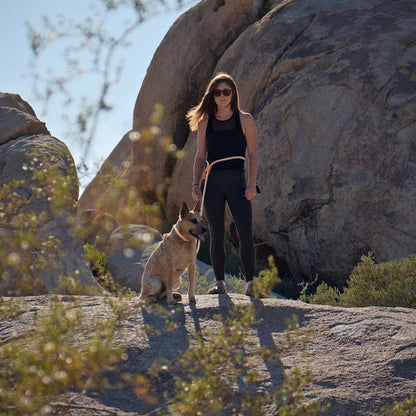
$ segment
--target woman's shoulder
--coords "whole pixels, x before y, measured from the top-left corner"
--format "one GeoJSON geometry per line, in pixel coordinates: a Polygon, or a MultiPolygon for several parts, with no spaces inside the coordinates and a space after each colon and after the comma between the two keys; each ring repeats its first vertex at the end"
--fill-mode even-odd
{"type": "Polygon", "coordinates": [[[249,124],[254,123],[254,119],[252,115],[250,113],[246,112],[240,110],[239,114],[240,116],[240,120],[243,127],[249,124]]]}
{"type": "Polygon", "coordinates": [[[240,109],[239,115],[240,113],[240,118],[243,122],[244,119],[244,121],[249,120],[253,120],[253,115],[252,117],[251,113],[245,112],[241,110],[240,109]]]}
{"type": "Polygon", "coordinates": [[[208,122],[209,118],[210,117],[206,116],[198,122],[198,130],[202,129],[206,129],[208,122]]]}

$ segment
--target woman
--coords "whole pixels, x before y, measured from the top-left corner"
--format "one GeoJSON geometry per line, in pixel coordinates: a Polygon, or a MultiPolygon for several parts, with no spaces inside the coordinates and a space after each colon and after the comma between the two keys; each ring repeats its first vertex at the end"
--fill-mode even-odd
{"type": "Polygon", "coordinates": [[[226,293],[224,278],[225,270],[225,250],[224,243],[225,227],[224,223],[225,203],[227,202],[236,225],[240,241],[240,255],[247,284],[245,294],[253,297],[253,279],[255,272],[255,252],[252,231],[252,218],[251,201],[256,195],[256,183],[258,166],[257,157],[257,135],[254,121],[251,114],[241,111],[237,87],[231,76],[225,73],[219,73],[209,82],[204,95],[199,104],[188,112],[187,117],[191,130],[197,131],[197,149],[194,162],[193,175],[192,196],[195,202],[201,198],[201,192],[200,181],[206,161],[210,164],[220,159],[236,156],[241,158],[219,162],[213,165],[206,186],[204,206],[209,225],[210,235],[210,256],[216,278],[216,284],[208,293],[215,294],[226,293]],[[246,183],[244,168],[244,161],[241,157],[245,157],[246,153],[248,157],[248,182],[246,183]]]}

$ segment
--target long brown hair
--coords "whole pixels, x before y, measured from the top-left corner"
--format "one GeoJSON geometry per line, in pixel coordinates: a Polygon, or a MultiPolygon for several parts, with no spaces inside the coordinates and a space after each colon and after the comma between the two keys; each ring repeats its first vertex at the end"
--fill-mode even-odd
{"type": "Polygon", "coordinates": [[[190,109],[186,115],[191,131],[196,131],[199,123],[204,117],[212,115],[216,112],[216,104],[213,96],[213,92],[221,82],[225,82],[232,90],[231,108],[233,112],[239,112],[240,110],[239,97],[236,83],[230,75],[224,72],[220,72],[212,78],[207,87],[204,95],[198,105],[190,109]]]}

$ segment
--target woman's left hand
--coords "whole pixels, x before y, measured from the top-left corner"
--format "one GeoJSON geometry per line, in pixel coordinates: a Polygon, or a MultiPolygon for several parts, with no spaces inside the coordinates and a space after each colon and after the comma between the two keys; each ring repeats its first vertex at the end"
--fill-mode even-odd
{"type": "Polygon", "coordinates": [[[245,190],[245,198],[248,200],[250,200],[254,198],[257,194],[256,186],[255,185],[253,186],[247,186],[245,190]]]}

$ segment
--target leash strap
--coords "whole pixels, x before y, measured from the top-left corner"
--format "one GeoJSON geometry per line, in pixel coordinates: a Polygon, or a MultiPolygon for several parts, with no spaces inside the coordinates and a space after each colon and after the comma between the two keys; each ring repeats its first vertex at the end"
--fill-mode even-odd
{"type": "Polygon", "coordinates": [[[218,163],[227,161],[235,159],[240,159],[245,160],[245,157],[241,156],[233,156],[231,157],[224,158],[222,159],[218,159],[209,164],[207,160],[206,164],[207,163],[206,169],[205,167],[204,178],[205,184],[202,196],[201,201],[200,215],[202,216],[204,207],[204,202],[205,196],[208,180],[209,175],[214,165],[218,163]]]}
{"type": "MultiPolygon", "coordinates": [[[[206,160],[207,165],[204,172],[204,180],[205,182],[203,191],[201,201],[200,215],[202,216],[204,208],[204,203],[208,180],[209,175],[214,165],[218,163],[227,161],[235,159],[240,159],[245,160],[245,157],[241,156],[231,156],[233,157],[229,157],[215,160],[211,164],[207,161],[206,160]]],[[[198,240],[197,243],[197,253],[198,253],[200,246],[200,240],[198,240]]]]}
{"type": "Polygon", "coordinates": [[[173,228],[176,233],[183,241],[188,242],[191,240],[186,239],[179,231],[176,226],[176,223],[173,227],[173,228]]]}

